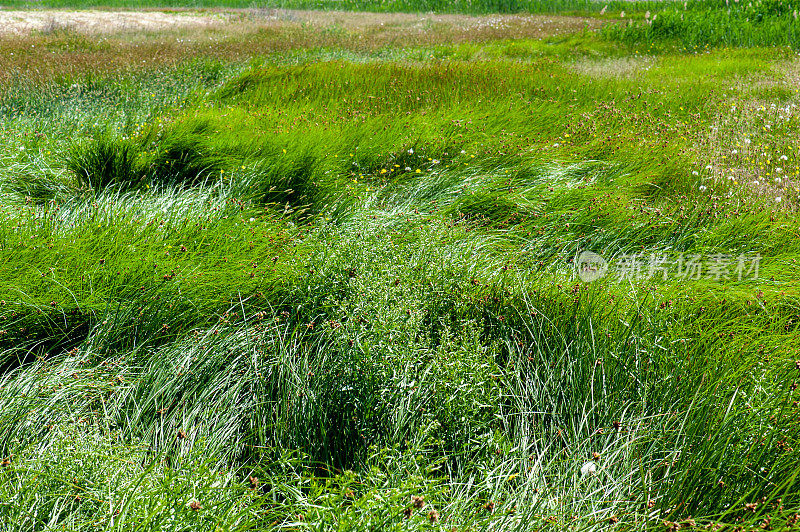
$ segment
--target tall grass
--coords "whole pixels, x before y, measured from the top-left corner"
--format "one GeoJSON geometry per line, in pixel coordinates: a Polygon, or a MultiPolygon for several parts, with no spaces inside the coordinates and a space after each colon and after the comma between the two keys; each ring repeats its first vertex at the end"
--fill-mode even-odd
{"type": "Polygon", "coordinates": [[[696,51],[718,46],[784,46],[796,49],[800,46],[800,26],[797,8],[795,4],[768,0],[753,2],[730,2],[723,4],[719,2],[691,2],[682,6],[678,5],[655,9],[647,20],[625,21],[607,26],[604,30],[605,36],[631,44],[662,42],[675,43],[690,51],[696,51]]]}
{"type": "Polygon", "coordinates": [[[83,80],[97,108],[73,79],[10,88],[3,110],[0,246],[0,519],[8,530],[245,530],[249,529],[384,530],[679,529],[792,525],[798,512],[796,397],[798,331],[797,233],[791,193],[799,157],[780,142],[798,126],[788,117],[767,136],[765,114],[740,132],[777,161],[760,171],[785,176],[760,189],[745,185],[745,148],[723,157],[701,151],[733,99],[788,105],[786,93],[737,85],[749,75],[767,76],[782,65],[771,51],[719,51],[699,56],[664,53],[653,66],[610,77],[581,74],[580,62],[611,63],[625,57],[620,49],[583,34],[552,45],[534,42],[451,45],[404,52],[418,60],[320,61],[289,65],[263,60],[247,67],[206,65],[83,80]],[[605,279],[581,284],[573,263],[584,248],[613,259],[625,254],[763,254],[759,279],[605,279]]]}

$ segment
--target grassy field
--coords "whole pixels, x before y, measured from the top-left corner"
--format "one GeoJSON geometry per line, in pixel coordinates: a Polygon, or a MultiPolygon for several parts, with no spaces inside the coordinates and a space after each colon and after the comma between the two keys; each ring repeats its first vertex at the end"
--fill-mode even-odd
{"type": "MultiPolygon", "coordinates": [[[[389,10],[582,12],[579,16],[342,14],[237,10],[213,26],[96,34],[63,24],[0,38],[0,530],[233,530],[497,530],[787,530],[800,522],[800,391],[800,127],[795,14],[790,4],[663,4],[576,4],[562,3],[335,4],[389,10]],[[604,267],[593,280],[586,258],[604,267]]],[[[298,1],[290,7],[332,7],[298,1]]]]}

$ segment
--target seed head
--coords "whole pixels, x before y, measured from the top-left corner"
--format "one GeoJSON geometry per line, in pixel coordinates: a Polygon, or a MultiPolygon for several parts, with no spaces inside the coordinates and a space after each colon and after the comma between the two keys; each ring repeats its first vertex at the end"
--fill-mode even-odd
{"type": "Polygon", "coordinates": [[[597,466],[594,462],[591,461],[584,463],[580,470],[582,476],[592,476],[597,474],[597,466]]]}

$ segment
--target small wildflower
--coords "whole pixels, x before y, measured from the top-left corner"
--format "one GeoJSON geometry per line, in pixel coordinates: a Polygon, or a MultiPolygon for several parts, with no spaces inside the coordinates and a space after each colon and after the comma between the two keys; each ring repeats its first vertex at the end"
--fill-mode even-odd
{"type": "Polygon", "coordinates": [[[597,472],[597,466],[593,461],[589,461],[584,463],[580,470],[582,476],[594,476],[597,472]]]}

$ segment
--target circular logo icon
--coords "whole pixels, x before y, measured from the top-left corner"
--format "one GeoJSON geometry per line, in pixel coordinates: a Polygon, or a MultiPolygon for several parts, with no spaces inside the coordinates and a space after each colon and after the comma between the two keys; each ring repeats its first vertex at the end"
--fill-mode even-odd
{"type": "Polygon", "coordinates": [[[583,251],[578,257],[576,265],[580,279],[585,282],[592,282],[602,277],[606,274],[608,267],[608,263],[603,257],[596,253],[589,251],[583,251]]]}

